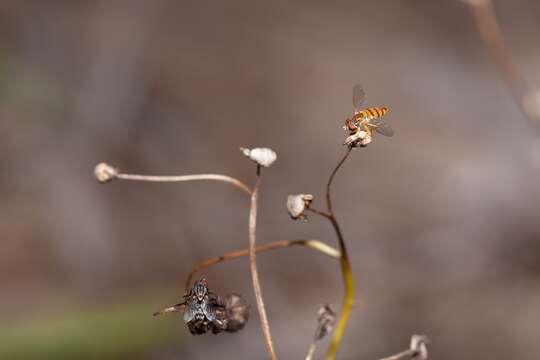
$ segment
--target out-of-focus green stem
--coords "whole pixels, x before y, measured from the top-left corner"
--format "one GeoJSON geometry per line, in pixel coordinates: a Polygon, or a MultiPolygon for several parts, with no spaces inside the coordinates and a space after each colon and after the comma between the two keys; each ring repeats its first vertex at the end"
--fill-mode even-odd
{"type": "Polygon", "coordinates": [[[345,289],[345,292],[340,317],[335,329],[333,337],[326,358],[328,360],[335,359],[337,351],[341,342],[354,302],[355,294],[355,288],[354,281],[349,261],[342,258],[341,263],[342,272],[345,289]]]}

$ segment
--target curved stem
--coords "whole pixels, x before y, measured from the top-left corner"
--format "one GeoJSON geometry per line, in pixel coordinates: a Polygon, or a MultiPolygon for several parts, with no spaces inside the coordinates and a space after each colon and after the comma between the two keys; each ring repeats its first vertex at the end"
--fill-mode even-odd
{"type": "Polygon", "coordinates": [[[397,354],[387,357],[379,359],[380,360],[397,360],[402,359],[408,357],[413,357],[417,355],[417,352],[413,350],[406,350],[397,354]]]}
{"type": "Polygon", "coordinates": [[[350,154],[352,150],[352,147],[348,146],[347,151],[344,156],[337,165],[332,172],[327,183],[326,188],[327,211],[330,215],[331,214],[333,213],[332,209],[331,192],[331,186],[335,176],[340,168],[346,160],[350,154]]]}
{"type": "Polygon", "coordinates": [[[314,208],[310,206],[306,210],[329,219],[330,218],[330,214],[328,214],[328,213],[314,208]]]}
{"type": "Polygon", "coordinates": [[[328,181],[326,189],[327,211],[327,217],[330,221],[336,233],[338,239],[341,256],[340,261],[345,291],[341,313],[333,335],[329,349],[325,359],[335,359],[337,351],[341,342],[354,302],[355,292],[355,286],[352,272],[345,241],[338,222],[333,212],[331,198],[331,186],[335,176],[340,168],[351,153],[352,148],[348,147],[347,151],[341,160],[333,170],[328,181]]]}
{"type": "Polygon", "coordinates": [[[251,189],[241,181],[235,178],[226,175],[216,174],[195,174],[175,176],[154,176],[134,174],[130,174],[118,173],[114,177],[118,179],[127,180],[139,181],[156,182],[180,182],[189,181],[208,180],[219,181],[223,182],[228,183],[240,189],[246,193],[246,194],[251,195],[252,193],[251,189]]]}
{"type": "MultiPolygon", "coordinates": [[[[258,253],[295,246],[302,246],[313,249],[333,258],[340,259],[340,252],[321,241],[310,239],[302,239],[300,240],[283,240],[257,246],[255,250],[258,253]]],[[[217,264],[249,255],[249,249],[243,249],[227,253],[221,256],[205,260],[195,265],[187,277],[185,289],[186,291],[190,288],[194,274],[204,269],[217,264]]]]}
{"type": "Polygon", "coordinates": [[[462,0],[469,5],[473,14],[477,28],[483,42],[499,70],[508,89],[520,109],[526,117],[534,121],[540,121],[538,114],[528,111],[525,104],[526,98],[530,91],[526,81],[518,71],[512,56],[512,52],[507,43],[500,28],[491,0],[462,0]]]}
{"type": "Polygon", "coordinates": [[[262,294],[256,261],[256,226],[257,210],[258,192],[261,179],[260,174],[261,166],[257,164],[257,179],[252,193],[251,194],[251,203],[249,217],[249,247],[250,267],[254,291],[263,332],[265,340],[265,344],[269,355],[272,360],[277,359],[274,349],[267,316],[262,294]]]}

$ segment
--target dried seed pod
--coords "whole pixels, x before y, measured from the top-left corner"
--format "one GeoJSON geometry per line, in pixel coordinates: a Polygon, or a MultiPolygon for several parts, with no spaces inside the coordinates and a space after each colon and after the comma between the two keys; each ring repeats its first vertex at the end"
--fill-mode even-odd
{"type": "Polygon", "coordinates": [[[410,350],[414,351],[413,359],[427,360],[428,358],[427,344],[429,343],[429,339],[424,335],[414,335],[411,337],[410,350]]]}
{"type": "Polygon", "coordinates": [[[94,172],[95,176],[99,183],[106,183],[111,181],[116,178],[118,174],[118,170],[111,166],[105,163],[100,163],[95,167],[94,172]]]}
{"type": "Polygon", "coordinates": [[[289,195],[287,199],[287,209],[292,219],[296,220],[300,219],[301,220],[306,219],[305,211],[313,200],[313,195],[309,194],[295,194],[293,195],[289,195]]]}
{"type": "Polygon", "coordinates": [[[235,332],[243,329],[245,325],[249,319],[249,306],[246,301],[243,297],[237,294],[229,294],[225,296],[225,307],[227,314],[227,322],[226,331],[231,332],[235,332]]]}
{"type": "Polygon", "coordinates": [[[240,149],[245,156],[249,158],[253,161],[262,166],[267,167],[271,166],[273,162],[277,159],[277,155],[272,149],[268,148],[256,148],[250,149],[241,147],[240,149]]]}
{"type": "Polygon", "coordinates": [[[318,323],[314,338],[314,341],[318,341],[324,338],[328,334],[332,331],[335,323],[336,315],[335,311],[331,308],[329,304],[324,304],[318,311],[318,323]]]}

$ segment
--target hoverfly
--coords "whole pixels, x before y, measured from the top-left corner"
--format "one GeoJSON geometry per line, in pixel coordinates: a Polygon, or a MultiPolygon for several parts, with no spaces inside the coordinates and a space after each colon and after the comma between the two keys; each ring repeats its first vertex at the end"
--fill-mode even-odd
{"type": "Polygon", "coordinates": [[[208,281],[204,278],[200,278],[184,296],[183,302],[164,309],[155,313],[154,316],[170,312],[178,312],[182,309],[184,309],[183,319],[188,328],[193,335],[199,335],[204,334],[210,330],[215,334],[225,331],[230,332],[235,332],[243,328],[249,317],[249,308],[246,302],[240,295],[230,294],[225,297],[225,300],[208,289],[208,281]]]}
{"type": "Polygon", "coordinates": [[[344,143],[349,146],[356,147],[359,145],[363,147],[368,145],[372,140],[373,130],[385,136],[393,136],[394,132],[382,118],[390,110],[386,107],[372,107],[361,110],[361,107],[365,99],[365,93],[362,87],[358,84],[353,87],[353,103],[354,113],[352,118],[346,118],[344,129],[349,131],[349,136],[344,143]]]}

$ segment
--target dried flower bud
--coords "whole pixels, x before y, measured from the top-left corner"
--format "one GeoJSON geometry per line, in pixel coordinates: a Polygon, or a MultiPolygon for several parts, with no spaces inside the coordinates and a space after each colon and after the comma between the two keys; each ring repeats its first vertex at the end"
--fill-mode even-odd
{"type": "Polygon", "coordinates": [[[116,178],[118,174],[118,170],[109,165],[105,163],[99,163],[95,168],[94,173],[97,180],[101,183],[106,183],[111,181],[116,178]]]}
{"type": "Polygon", "coordinates": [[[314,341],[318,341],[322,339],[333,330],[334,324],[335,324],[336,314],[329,304],[324,304],[318,311],[318,323],[314,338],[314,341]]]}
{"type": "Polygon", "coordinates": [[[346,138],[344,144],[342,145],[346,145],[355,148],[359,146],[366,146],[372,141],[372,137],[367,132],[363,130],[359,130],[346,138]]]}
{"type": "Polygon", "coordinates": [[[227,325],[225,331],[231,332],[235,332],[243,329],[249,318],[249,307],[245,299],[241,296],[237,294],[229,294],[225,296],[225,307],[227,314],[227,325]]]}
{"type": "Polygon", "coordinates": [[[292,219],[296,220],[300,219],[302,220],[306,218],[305,210],[308,208],[314,197],[310,194],[295,194],[293,195],[289,195],[287,199],[287,209],[292,219]]]}
{"type": "Polygon", "coordinates": [[[262,166],[267,167],[271,166],[273,162],[277,159],[277,155],[272,149],[268,148],[258,148],[250,149],[241,147],[240,149],[245,156],[249,158],[253,161],[262,166]]]}
{"type": "Polygon", "coordinates": [[[424,335],[414,335],[411,337],[410,350],[414,351],[413,359],[417,359],[422,360],[427,360],[428,358],[427,345],[429,343],[429,339],[424,335]]]}

